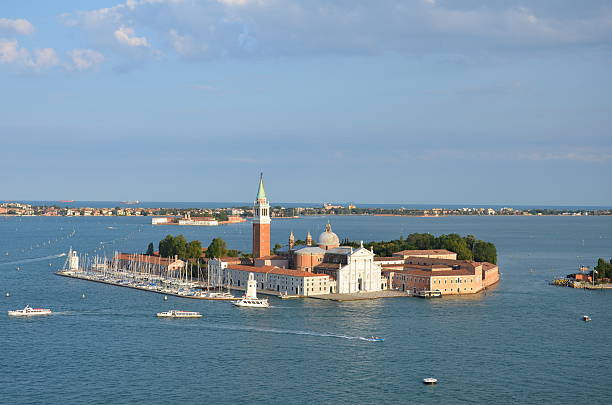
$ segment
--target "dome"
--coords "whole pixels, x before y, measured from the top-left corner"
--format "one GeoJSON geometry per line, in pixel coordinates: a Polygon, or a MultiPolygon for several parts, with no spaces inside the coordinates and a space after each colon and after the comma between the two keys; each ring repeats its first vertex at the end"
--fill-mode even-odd
{"type": "Polygon", "coordinates": [[[318,246],[336,247],[340,245],[339,237],[331,230],[331,225],[328,223],[326,226],[326,230],[322,233],[320,235],[318,239],[318,246]]]}

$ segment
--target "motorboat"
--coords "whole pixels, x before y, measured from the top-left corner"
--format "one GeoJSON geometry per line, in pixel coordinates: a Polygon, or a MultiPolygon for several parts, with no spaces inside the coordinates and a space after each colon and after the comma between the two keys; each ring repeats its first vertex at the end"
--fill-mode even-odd
{"type": "Polygon", "coordinates": [[[583,321],[588,322],[592,320],[590,317],[591,316],[586,315],[585,314],[582,318],[583,321]]]}
{"type": "Polygon", "coordinates": [[[37,308],[33,308],[29,306],[27,306],[23,309],[19,310],[7,311],[9,316],[32,316],[51,315],[52,313],[51,309],[37,308]]]}
{"type": "Polygon", "coordinates": [[[202,299],[215,300],[235,301],[238,298],[228,292],[219,292],[205,291],[195,292],[194,297],[202,299]]]}
{"type": "Polygon", "coordinates": [[[376,342],[383,342],[385,339],[381,337],[375,336],[372,336],[365,338],[367,341],[376,342]]]}
{"type": "Polygon", "coordinates": [[[431,385],[437,384],[438,380],[434,378],[428,377],[430,378],[424,378],[423,381],[424,384],[431,385]]]}
{"type": "Polygon", "coordinates": [[[192,311],[170,310],[171,311],[161,312],[156,314],[157,317],[164,318],[200,318],[203,316],[198,312],[192,311]]]}
{"type": "Polygon", "coordinates": [[[418,292],[417,292],[416,296],[422,298],[438,298],[442,297],[442,295],[441,291],[437,290],[430,291],[428,290],[423,290],[418,292]]]}
{"type": "Polygon", "coordinates": [[[257,298],[256,289],[256,281],[253,273],[249,273],[249,277],[248,281],[246,294],[239,300],[232,303],[236,306],[241,307],[264,308],[268,308],[269,304],[268,299],[263,299],[257,298]]]}
{"type": "Polygon", "coordinates": [[[263,299],[255,298],[255,299],[243,297],[239,300],[234,302],[234,305],[240,307],[266,308],[270,307],[269,306],[269,303],[267,299],[263,299]]]}

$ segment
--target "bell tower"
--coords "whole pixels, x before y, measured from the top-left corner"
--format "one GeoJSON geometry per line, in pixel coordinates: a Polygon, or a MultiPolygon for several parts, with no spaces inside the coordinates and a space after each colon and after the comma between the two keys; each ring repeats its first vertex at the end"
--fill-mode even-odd
{"type": "Polygon", "coordinates": [[[253,246],[252,253],[254,259],[270,255],[270,207],[265,192],[263,180],[263,173],[261,173],[260,178],[258,191],[256,199],[254,203],[253,238],[253,246]]]}

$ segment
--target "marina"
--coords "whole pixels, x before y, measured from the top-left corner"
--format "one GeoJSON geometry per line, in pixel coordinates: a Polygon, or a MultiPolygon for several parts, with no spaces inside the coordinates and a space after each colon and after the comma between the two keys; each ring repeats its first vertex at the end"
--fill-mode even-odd
{"type": "Polygon", "coordinates": [[[217,301],[235,301],[237,298],[231,294],[229,285],[226,291],[218,288],[211,291],[205,281],[193,277],[192,273],[187,277],[187,269],[182,273],[172,272],[167,266],[163,266],[160,259],[159,263],[143,262],[135,259],[117,260],[121,257],[118,253],[111,259],[98,256],[89,257],[84,255],[80,257],[77,252],[71,249],[69,253],[63,268],[54,273],[60,276],[106,284],[114,286],[123,287],[161,294],[193,299],[217,301]]]}

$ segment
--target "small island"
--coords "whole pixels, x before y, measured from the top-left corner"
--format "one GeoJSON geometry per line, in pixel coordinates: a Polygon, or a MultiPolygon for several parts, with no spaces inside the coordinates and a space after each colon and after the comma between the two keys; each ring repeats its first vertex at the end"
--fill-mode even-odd
{"type": "Polygon", "coordinates": [[[554,279],[551,283],[552,285],[576,288],[597,289],[612,289],[612,258],[608,262],[603,258],[599,258],[596,266],[590,271],[588,266],[581,266],[578,272],[570,274],[563,278],[554,279]]]}

